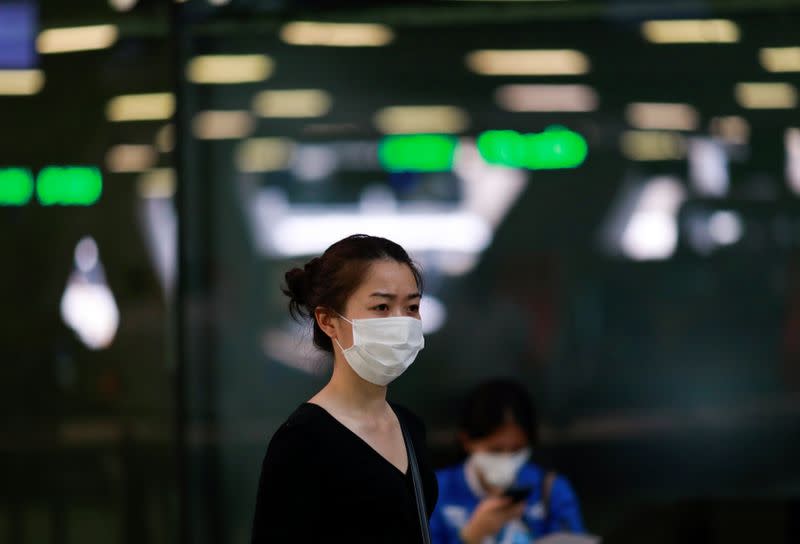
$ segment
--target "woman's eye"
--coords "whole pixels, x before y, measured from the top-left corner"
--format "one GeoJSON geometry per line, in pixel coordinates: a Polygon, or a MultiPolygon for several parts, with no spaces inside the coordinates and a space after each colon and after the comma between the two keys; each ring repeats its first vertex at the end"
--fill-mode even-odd
{"type": "Polygon", "coordinates": [[[419,305],[413,305],[409,307],[409,311],[413,313],[418,313],[419,311],[419,305]]]}
{"type": "Polygon", "coordinates": [[[372,309],[379,311],[388,311],[389,308],[387,304],[381,304],[376,306],[372,309]]]}

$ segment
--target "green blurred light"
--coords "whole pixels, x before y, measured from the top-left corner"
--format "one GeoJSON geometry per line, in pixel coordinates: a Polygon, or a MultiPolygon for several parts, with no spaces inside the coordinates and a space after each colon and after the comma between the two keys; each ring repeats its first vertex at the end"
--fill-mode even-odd
{"type": "Polygon", "coordinates": [[[54,205],[68,205],[85,206],[92,205],[100,198],[102,191],[102,176],[100,170],[94,167],[67,166],[69,167],[49,166],[42,169],[39,173],[36,188],[37,196],[40,203],[45,206],[54,205]]]}
{"type": "Polygon", "coordinates": [[[541,133],[533,134],[522,134],[509,130],[496,130],[483,132],[478,139],[477,144],[480,153],[486,162],[515,168],[538,169],[562,169],[579,167],[584,161],[588,152],[588,146],[583,136],[578,133],[559,126],[552,126],[541,133]]]}
{"type": "Polygon", "coordinates": [[[380,143],[378,153],[380,162],[384,169],[391,172],[439,172],[451,170],[458,139],[451,136],[431,134],[415,134],[410,135],[387,136],[380,143]]]}
{"type": "Polygon", "coordinates": [[[22,206],[28,203],[33,195],[34,187],[34,180],[32,172],[26,168],[0,168],[0,206],[22,206]]]}

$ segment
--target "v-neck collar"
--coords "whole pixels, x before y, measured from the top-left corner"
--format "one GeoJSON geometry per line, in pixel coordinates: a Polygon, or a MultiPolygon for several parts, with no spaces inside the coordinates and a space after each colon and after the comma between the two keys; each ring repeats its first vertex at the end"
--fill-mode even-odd
{"type": "MultiPolygon", "coordinates": [[[[402,437],[407,456],[407,465],[405,473],[400,469],[360,436],[340,421],[325,408],[318,404],[310,402],[306,402],[302,405],[313,406],[322,412],[335,422],[340,427],[355,438],[375,455],[390,467],[398,474],[405,478],[409,476],[410,472],[410,455],[408,451],[408,447],[405,441],[405,436],[400,436],[402,437]]],[[[401,426],[400,417],[389,402],[390,408],[401,426]]]]}

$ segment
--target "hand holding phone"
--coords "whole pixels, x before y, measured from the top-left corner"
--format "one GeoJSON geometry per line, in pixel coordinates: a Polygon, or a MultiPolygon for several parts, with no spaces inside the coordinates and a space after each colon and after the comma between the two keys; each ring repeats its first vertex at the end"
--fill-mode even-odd
{"type": "Polygon", "coordinates": [[[530,496],[533,490],[533,486],[513,486],[508,488],[504,491],[502,495],[509,498],[513,502],[511,503],[516,503],[524,501],[530,496]]]}

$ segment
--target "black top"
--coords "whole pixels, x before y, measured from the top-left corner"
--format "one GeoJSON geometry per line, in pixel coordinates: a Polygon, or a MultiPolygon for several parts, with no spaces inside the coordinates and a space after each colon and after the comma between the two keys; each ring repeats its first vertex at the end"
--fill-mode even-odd
{"type": "MultiPolygon", "coordinates": [[[[380,544],[414,544],[422,542],[410,465],[405,475],[363,440],[321,407],[310,402],[300,406],[275,433],[271,440],[263,462],[257,497],[252,537],[252,544],[338,542],[380,544]]],[[[407,428],[416,449],[429,519],[438,497],[437,481],[429,461],[424,426],[419,418],[403,407],[391,403],[395,413],[407,428]]]]}

